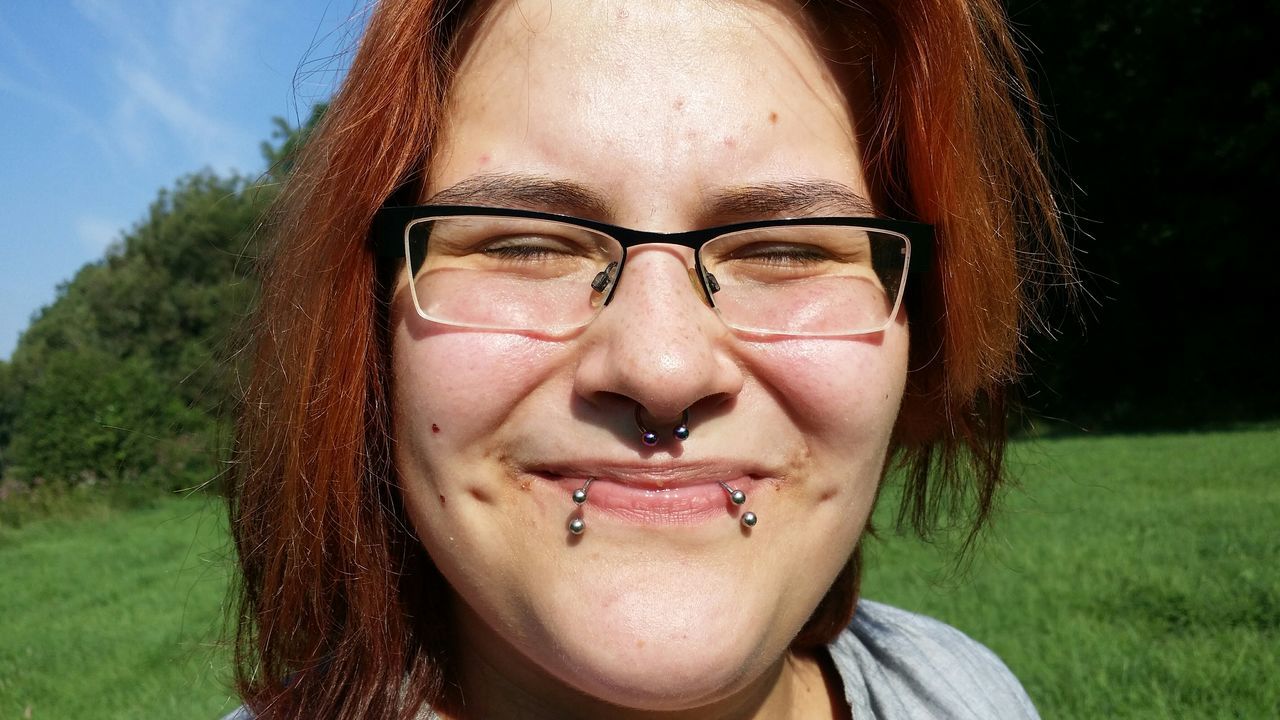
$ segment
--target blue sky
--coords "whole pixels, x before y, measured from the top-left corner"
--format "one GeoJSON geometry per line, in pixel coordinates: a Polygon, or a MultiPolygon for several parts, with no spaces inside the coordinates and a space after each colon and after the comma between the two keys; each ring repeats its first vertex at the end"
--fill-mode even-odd
{"type": "Polygon", "coordinates": [[[202,168],[257,174],[263,167],[258,144],[270,136],[272,116],[283,116],[296,123],[315,102],[328,98],[350,59],[345,53],[364,24],[366,0],[15,0],[0,5],[0,256],[0,358],[7,359],[34,311],[54,300],[57,285],[83,265],[101,256],[108,245],[141,218],[158,191],[180,176],[202,168]]]}

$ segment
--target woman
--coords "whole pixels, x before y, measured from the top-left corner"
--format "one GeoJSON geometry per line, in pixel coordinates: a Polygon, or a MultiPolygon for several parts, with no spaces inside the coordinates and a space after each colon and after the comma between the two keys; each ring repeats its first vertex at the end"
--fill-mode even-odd
{"type": "Polygon", "coordinates": [[[905,512],[923,532],[940,503],[969,501],[976,533],[1001,482],[1003,395],[1030,312],[1031,260],[1062,244],[1050,194],[1037,160],[1033,109],[1014,106],[1027,84],[998,4],[984,0],[922,0],[854,5],[755,0],[623,3],[600,0],[496,0],[478,3],[385,0],[375,9],[349,74],[289,183],[255,329],[257,348],[238,436],[239,472],[230,509],[243,577],[237,656],[239,689],[256,717],[714,717],[719,718],[1034,717],[1030,702],[1001,662],[978,644],[934,621],[858,600],[858,545],[890,460],[910,468],[905,512]]]}

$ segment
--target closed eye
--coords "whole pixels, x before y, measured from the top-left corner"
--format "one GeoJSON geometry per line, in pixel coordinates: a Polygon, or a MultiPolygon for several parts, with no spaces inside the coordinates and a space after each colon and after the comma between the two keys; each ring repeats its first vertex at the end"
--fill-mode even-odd
{"type": "Polygon", "coordinates": [[[820,246],[810,244],[762,242],[736,248],[724,261],[747,261],[757,264],[773,266],[788,266],[809,265],[833,260],[832,254],[820,246]]]}
{"type": "Polygon", "coordinates": [[[481,244],[476,250],[489,257],[516,262],[526,262],[545,261],[569,257],[578,257],[588,253],[580,244],[560,238],[524,235],[490,239],[481,244]]]}

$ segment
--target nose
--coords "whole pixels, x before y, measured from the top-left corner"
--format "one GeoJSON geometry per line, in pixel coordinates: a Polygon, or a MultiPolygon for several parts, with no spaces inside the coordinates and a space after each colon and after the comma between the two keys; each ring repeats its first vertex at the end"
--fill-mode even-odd
{"type": "Polygon", "coordinates": [[[641,245],[631,249],[611,302],[584,333],[585,350],[575,373],[575,392],[592,405],[630,419],[636,402],[654,423],[674,423],[686,409],[695,416],[737,396],[743,386],[743,372],[730,353],[732,334],[691,284],[688,269],[693,261],[685,249],[668,245],[641,245]]]}

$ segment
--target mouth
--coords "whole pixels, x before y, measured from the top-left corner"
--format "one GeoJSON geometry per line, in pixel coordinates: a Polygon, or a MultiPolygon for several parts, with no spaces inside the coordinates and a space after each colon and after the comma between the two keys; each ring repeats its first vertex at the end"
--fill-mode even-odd
{"type": "Polygon", "coordinates": [[[626,523],[646,525],[696,525],[715,520],[738,519],[749,506],[753,493],[767,481],[768,475],[725,464],[687,464],[664,466],[609,465],[601,463],[558,467],[528,472],[535,478],[556,485],[566,496],[566,510],[591,519],[603,515],[626,523]],[[585,490],[586,500],[576,505],[573,496],[576,490],[585,490]],[[734,503],[734,492],[747,496],[743,503],[734,503]]]}

